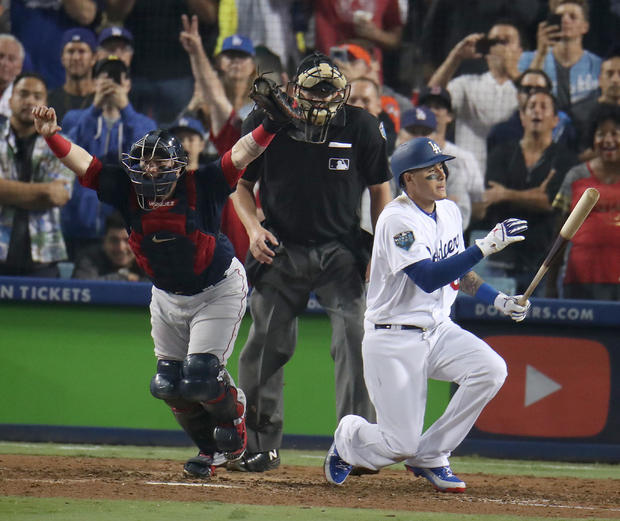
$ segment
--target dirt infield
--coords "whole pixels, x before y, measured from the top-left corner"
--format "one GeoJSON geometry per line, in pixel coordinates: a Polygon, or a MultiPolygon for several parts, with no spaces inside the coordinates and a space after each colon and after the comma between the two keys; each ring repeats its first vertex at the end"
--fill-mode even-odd
{"type": "Polygon", "coordinates": [[[216,476],[208,481],[188,479],[182,475],[182,463],[175,461],[125,459],[0,455],[0,494],[5,495],[41,497],[63,497],[87,499],[130,499],[134,500],[213,501],[244,504],[345,507],[471,514],[504,514],[558,518],[587,517],[620,518],[620,480],[596,480],[569,478],[543,478],[472,474],[458,474],[469,486],[465,494],[442,494],[434,491],[425,480],[415,478],[403,471],[388,469],[377,475],[350,477],[342,488],[326,484],[320,467],[283,466],[276,470],[262,474],[248,474],[218,469],[216,476]]]}

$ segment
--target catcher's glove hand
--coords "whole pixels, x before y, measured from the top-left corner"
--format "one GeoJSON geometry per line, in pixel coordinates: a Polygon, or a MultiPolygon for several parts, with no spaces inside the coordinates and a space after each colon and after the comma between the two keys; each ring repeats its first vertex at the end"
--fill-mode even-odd
{"type": "Polygon", "coordinates": [[[265,111],[270,119],[280,126],[286,125],[295,119],[303,119],[303,114],[299,108],[293,106],[293,99],[280,89],[274,81],[264,76],[260,76],[254,80],[250,94],[250,98],[261,108],[265,111]]]}

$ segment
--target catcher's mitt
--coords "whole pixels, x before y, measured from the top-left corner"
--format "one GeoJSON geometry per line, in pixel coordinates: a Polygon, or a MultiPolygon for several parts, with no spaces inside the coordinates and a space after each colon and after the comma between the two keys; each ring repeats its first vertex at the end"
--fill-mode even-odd
{"type": "Polygon", "coordinates": [[[298,120],[305,119],[300,109],[294,105],[293,99],[280,89],[274,81],[264,76],[260,76],[254,80],[250,94],[250,98],[267,113],[268,117],[276,123],[283,126],[296,119],[298,120]]]}

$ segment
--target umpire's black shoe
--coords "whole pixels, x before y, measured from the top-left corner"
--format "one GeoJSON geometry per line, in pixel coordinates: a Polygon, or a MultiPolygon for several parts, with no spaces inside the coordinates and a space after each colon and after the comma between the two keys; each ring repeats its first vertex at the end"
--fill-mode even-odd
{"type": "Polygon", "coordinates": [[[351,471],[349,475],[353,476],[370,475],[375,475],[379,473],[379,470],[375,470],[366,468],[367,467],[362,467],[354,466],[351,471]]]}
{"type": "Polygon", "coordinates": [[[228,463],[227,469],[232,471],[253,472],[263,472],[276,469],[280,464],[279,449],[273,449],[269,451],[254,453],[247,453],[240,459],[236,461],[228,463]]]}
{"type": "Polygon", "coordinates": [[[198,455],[188,460],[184,466],[184,474],[190,477],[200,478],[204,479],[209,478],[215,474],[215,467],[213,458],[210,454],[200,453],[198,455]]]}

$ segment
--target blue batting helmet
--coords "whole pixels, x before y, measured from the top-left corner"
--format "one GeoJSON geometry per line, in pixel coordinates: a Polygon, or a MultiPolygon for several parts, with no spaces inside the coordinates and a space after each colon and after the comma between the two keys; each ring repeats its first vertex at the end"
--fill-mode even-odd
{"type": "Polygon", "coordinates": [[[438,144],[428,137],[419,137],[411,140],[399,146],[395,151],[391,158],[391,168],[396,181],[400,186],[400,179],[402,174],[407,171],[427,167],[453,159],[454,156],[444,154],[438,144]]]}

